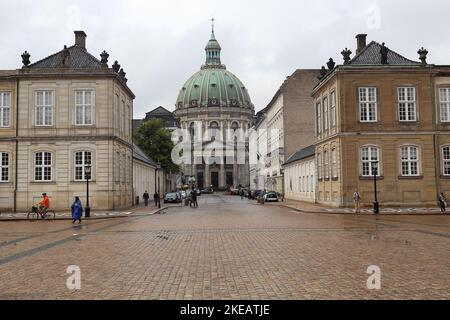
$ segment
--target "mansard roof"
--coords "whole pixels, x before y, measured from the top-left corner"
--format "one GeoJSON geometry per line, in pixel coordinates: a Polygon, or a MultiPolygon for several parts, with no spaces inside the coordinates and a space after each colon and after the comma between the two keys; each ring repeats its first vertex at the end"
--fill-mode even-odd
{"type": "MultiPolygon", "coordinates": [[[[381,61],[382,57],[381,52],[382,45],[375,41],[372,41],[358,54],[347,64],[350,65],[382,65],[381,61]]],[[[408,59],[401,55],[389,49],[387,55],[387,65],[409,65],[416,66],[422,63],[414,61],[408,59]]]]}
{"type": "Polygon", "coordinates": [[[62,50],[43,59],[34,63],[29,65],[29,68],[72,68],[91,69],[102,68],[102,65],[100,61],[84,49],[76,45],[70,47],[66,47],[62,50]],[[67,64],[63,63],[67,55],[67,64]]]}
{"type": "Polygon", "coordinates": [[[133,144],[133,158],[134,158],[147,164],[156,167],[157,165],[157,163],[152,159],[145,154],[143,150],[138,147],[134,142],[133,144]]]}
{"type": "Polygon", "coordinates": [[[284,164],[285,165],[296,162],[297,161],[302,160],[307,158],[312,157],[315,155],[315,147],[316,146],[312,145],[298,151],[291,156],[284,164]]]}

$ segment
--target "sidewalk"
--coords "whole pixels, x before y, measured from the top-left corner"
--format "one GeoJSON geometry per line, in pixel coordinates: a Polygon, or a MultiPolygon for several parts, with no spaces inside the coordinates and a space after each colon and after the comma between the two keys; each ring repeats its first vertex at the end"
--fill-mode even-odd
{"type": "MultiPolygon", "coordinates": [[[[129,208],[125,210],[115,211],[91,211],[91,215],[90,220],[97,219],[122,218],[131,216],[135,216],[152,215],[168,208],[162,205],[160,209],[150,205],[147,207],[141,205],[136,207],[129,208]]],[[[12,213],[0,212],[0,221],[8,221],[27,220],[27,212],[22,212],[12,213]]],[[[56,220],[72,220],[70,211],[56,212],[55,210],[56,214],[56,220]]],[[[83,219],[85,219],[83,213],[83,219]]],[[[52,219],[48,219],[51,221],[52,219]]]]}
{"type": "MultiPolygon", "coordinates": [[[[311,203],[285,199],[285,201],[277,204],[301,212],[315,213],[328,214],[354,214],[354,208],[341,208],[331,207],[323,205],[311,203]]],[[[380,214],[383,215],[443,215],[438,208],[416,208],[418,207],[411,208],[405,207],[391,208],[387,208],[380,206],[380,214]]],[[[361,208],[361,215],[373,215],[373,209],[368,207],[364,208],[361,208]]],[[[450,215],[450,211],[446,213],[450,215]]]]}

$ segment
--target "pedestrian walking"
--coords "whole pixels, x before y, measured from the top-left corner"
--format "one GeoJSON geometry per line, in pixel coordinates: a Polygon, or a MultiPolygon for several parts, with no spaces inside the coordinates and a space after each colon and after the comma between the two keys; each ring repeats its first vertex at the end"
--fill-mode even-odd
{"type": "Polygon", "coordinates": [[[76,196],[74,202],[71,207],[72,218],[73,220],[72,224],[74,224],[76,220],[78,220],[80,225],[81,221],[81,219],[83,211],[82,205],[80,200],[78,196],[76,196]]]}
{"type": "Polygon", "coordinates": [[[196,190],[194,190],[191,192],[192,198],[192,203],[195,209],[196,208],[198,207],[197,196],[196,190]]]}
{"type": "Polygon", "coordinates": [[[244,191],[242,188],[240,191],[240,195],[241,201],[244,197],[244,191]]]}
{"type": "Polygon", "coordinates": [[[146,189],[143,195],[144,203],[145,206],[148,206],[149,198],[149,194],[147,190],[146,189]]]}
{"type": "Polygon", "coordinates": [[[360,213],[360,205],[361,197],[358,191],[359,190],[355,190],[354,194],[353,195],[353,200],[355,208],[355,212],[356,214],[360,213]]]}
{"type": "Polygon", "coordinates": [[[155,192],[153,197],[154,199],[155,207],[159,206],[158,205],[159,198],[159,194],[156,192],[155,192]]]}
{"type": "Polygon", "coordinates": [[[447,203],[446,202],[446,198],[443,192],[441,192],[439,196],[439,201],[441,212],[444,213],[446,212],[447,203]]]}

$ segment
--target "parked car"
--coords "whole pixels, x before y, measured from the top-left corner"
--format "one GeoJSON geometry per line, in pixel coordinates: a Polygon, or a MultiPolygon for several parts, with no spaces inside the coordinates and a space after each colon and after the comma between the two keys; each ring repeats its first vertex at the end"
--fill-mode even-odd
{"type": "Polygon", "coordinates": [[[209,187],[211,188],[208,188],[201,190],[201,193],[204,194],[213,194],[214,192],[213,188],[209,187]]]}
{"type": "Polygon", "coordinates": [[[277,202],[279,201],[279,197],[277,192],[272,192],[274,191],[270,192],[269,192],[264,195],[264,198],[265,202],[277,202]]]}
{"type": "Polygon", "coordinates": [[[172,192],[171,193],[167,193],[164,198],[164,203],[180,203],[182,200],[179,194],[180,193],[172,192]]]}
{"type": "Polygon", "coordinates": [[[253,193],[251,193],[253,201],[254,200],[258,198],[258,197],[262,192],[262,190],[255,190],[251,191],[253,193]]]}
{"type": "Polygon", "coordinates": [[[239,189],[235,188],[230,188],[230,195],[239,195],[239,189]]]}

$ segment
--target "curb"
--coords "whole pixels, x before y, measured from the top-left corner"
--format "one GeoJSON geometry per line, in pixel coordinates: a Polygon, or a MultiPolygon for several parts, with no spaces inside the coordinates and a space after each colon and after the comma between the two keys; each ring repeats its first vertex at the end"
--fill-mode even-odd
{"type": "Polygon", "coordinates": [[[368,213],[362,213],[358,214],[347,212],[333,212],[317,210],[307,210],[301,209],[287,205],[281,204],[281,206],[300,212],[305,213],[323,214],[336,215],[342,215],[363,216],[450,216],[450,212],[449,214],[435,213],[382,213],[378,214],[368,213]]]}
{"type": "MultiPolygon", "coordinates": [[[[152,213],[140,214],[136,214],[132,213],[125,215],[98,216],[94,217],[92,216],[88,218],[82,218],[82,221],[99,220],[105,219],[109,219],[126,218],[136,216],[144,216],[153,215],[158,213],[166,209],[167,209],[167,207],[163,207],[159,209],[151,212],[152,213]]],[[[43,219],[35,220],[29,220],[26,218],[2,218],[0,214],[0,222],[17,221],[66,221],[70,221],[73,219],[69,217],[68,217],[54,218],[56,219],[46,220],[41,220],[43,219]]]]}

